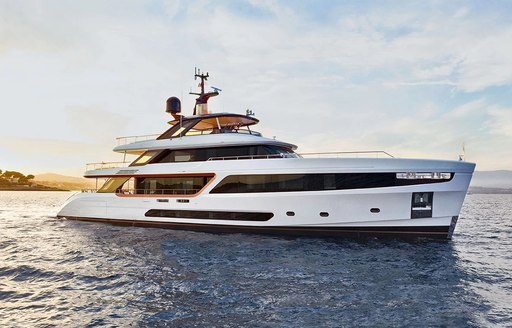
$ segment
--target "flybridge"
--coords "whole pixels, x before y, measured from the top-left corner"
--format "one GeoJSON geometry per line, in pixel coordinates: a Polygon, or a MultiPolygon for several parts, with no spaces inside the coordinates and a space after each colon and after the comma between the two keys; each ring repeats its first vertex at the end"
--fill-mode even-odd
{"type": "Polygon", "coordinates": [[[213,114],[208,111],[208,101],[211,97],[218,96],[221,89],[212,86],[213,91],[205,92],[205,83],[209,77],[209,72],[203,73],[196,67],[195,74],[195,80],[200,79],[198,86],[201,92],[190,92],[190,94],[197,96],[192,116],[185,116],[181,114],[181,102],[179,98],[174,96],[167,99],[166,106],[166,112],[171,114],[175,120],[167,122],[173,126],[156,139],[168,139],[187,135],[227,133],[239,132],[251,134],[260,135],[259,133],[254,133],[250,130],[249,126],[256,124],[260,121],[253,117],[252,111],[247,111],[247,115],[224,113],[213,114]],[[243,126],[244,130],[239,131],[243,126]]]}

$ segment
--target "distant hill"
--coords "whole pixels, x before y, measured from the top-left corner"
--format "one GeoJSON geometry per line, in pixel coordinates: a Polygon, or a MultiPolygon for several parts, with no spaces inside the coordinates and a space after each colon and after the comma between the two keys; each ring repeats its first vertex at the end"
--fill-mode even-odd
{"type": "Polygon", "coordinates": [[[64,189],[73,190],[90,189],[96,187],[95,179],[88,179],[80,177],[66,176],[58,174],[52,173],[37,174],[34,179],[37,183],[42,185],[64,189]]]}
{"type": "Polygon", "coordinates": [[[496,171],[476,171],[473,176],[471,183],[471,187],[499,188],[506,189],[512,189],[512,171],[506,170],[500,170],[496,171]]]}

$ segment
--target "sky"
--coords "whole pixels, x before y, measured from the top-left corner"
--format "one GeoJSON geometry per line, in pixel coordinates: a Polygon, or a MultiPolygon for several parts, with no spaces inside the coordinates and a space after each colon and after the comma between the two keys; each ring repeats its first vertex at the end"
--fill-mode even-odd
{"type": "Polygon", "coordinates": [[[192,114],[194,97],[187,94],[198,89],[193,77],[195,66],[210,74],[209,85],[222,89],[221,95],[210,100],[210,111],[242,113],[251,108],[260,122],[254,129],[272,137],[299,145],[298,152],[384,150],[398,157],[449,159],[457,160],[464,143],[467,161],[477,162],[477,170],[512,169],[512,1],[273,1],[269,0],[223,1],[107,0],[77,1],[55,0],[36,1],[0,0],[0,168],[35,174],[49,172],[79,176],[85,171],[85,163],[122,160],[122,155],[111,152],[117,137],[162,133],[171,117],[165,111],[165,100],[172,95],[181,98],[184,115],[192,114]]]}

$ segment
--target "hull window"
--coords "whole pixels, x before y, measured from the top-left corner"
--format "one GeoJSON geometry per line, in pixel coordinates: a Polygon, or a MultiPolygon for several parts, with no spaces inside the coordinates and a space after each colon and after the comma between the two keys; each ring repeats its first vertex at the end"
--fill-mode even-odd
{"type": "Polygon", "coordinates": [[[263,212],[238,212],[216,211],[200,211],[178,210],[167,210],[153,209],[146,212],[145,215],[147,217],[155,217],[176,218],[195,219],[218,220],[229,220],[252,221],[267,221],[271,219],[274,215],[273,213],[263,212]]]}
{"type": "Polygon", "coordinates": [[[100,193],[115,193],[123,195],[194,195],[201,191],[210,181],[213,177],[213,175],[207,175],[203,176],[179,176],[157,177],[130,177],[117,177],[108,179],[102,187],[97,191],[100,193]]]}
{"type": "Polygon", "coordinates": [[[433,203],[433,192],[417,192],[412,194],[411,217],[412,219],[419,218],[428,218],[432,217],[433,203]]]}
{"type": "Polygon", "coordinates": [[[135,178],[135,188],[129,193],[144,195],[151,194],[160,195],[192,195],[197,193],[209,182],[212,177],[210,176],[181,176],[177,177],[155,177],[135,178]]]}
{"type": "Polygon", "coordinates": [[[261,175],[233,175],[225,177],[210,193],[246,193],[269,192],[321,191],[326,190],[336,190],[359,189],[390,187],[423,184],[438,183],[450,181],[453,177],[453,173],[448,177],[441,179],[398,179],[395,173],[332,173],[328,174],[283,174],[261,175]]]}

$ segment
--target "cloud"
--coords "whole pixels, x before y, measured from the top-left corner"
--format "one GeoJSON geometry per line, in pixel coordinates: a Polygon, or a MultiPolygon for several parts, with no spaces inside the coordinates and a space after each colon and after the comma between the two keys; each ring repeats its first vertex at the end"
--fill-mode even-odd
{"type": "MultiPolygon", "coordinates": [[[[509,20],[510,11],[495,4],[481,5],[477,2],[449,3],[414,2],[408,3],[321,2],[233,1],[175,1],[71,2],[54,0],[43,3],[35,1],[5,1],[0,4],[0,89],[4,91],[0,103],[10,122],[23,122],[23,130],[14,124],[6,125],[0,132],[2,138],[28,137],[34,139],[71,140],[83,145],[103,143],[102,148],[110,151],[112,139],[118,135],[159,133],[166,128],[165,99],[172,95],[180,96],[186,114],[190,114],[194,99],[186,94],[197,85],[192,78],[194,65],[211,72],[211,84],[225,90],[210,102],[212,110],[242,113],[248,108],[254,110],[263,123],[255,128],[297,144],[305,151],[368,148],[390,149],[404,155],[450,157],[458,152],[462,141],[471,141],[478,151],[506,143],[507,111],[510,106],[507,90],[512,83],[512,24],[509,20]],[[486,140],[486,146],[476,140],[486,140]]],[[[91,161],[103,160],[101,149],[91,146],[91,161]]],[[[62,143],[63,154],[75,157],[62,143]]],[[[501,158],[495,158],[496,166],[502,165],[501,158]]]]}
{"type": "Polygon", "coordinates": [[[494,106],[488,109],[488,113],[490,117],[485,123],[485,125],[489,130],[490,133],[510,138],[508,141],[510,146],[509,151],[512,149],[512,108],[507,108],[499,106],[494,106]]]}
{"type": "Polygon", "coordinates": [[[64,24],[67,26],[60,26],[59,22],[65,23],[66,18],[53,12],[53,16],[50,20],[45,14],[50,13],[47,9],[46,5],[38,2],[30,1],[22,3],[18,1],[4,1],[0,6],[0,22],[0,54],[18,50],[38,52],[55,52],[62,51],[66,48],[76,44],[76,40],[83,35],[77,30],[73,24],[64,24]]]}
{"type": "Polygon", "coordinates": [[[476,100],[465,103],[457,107],[446,115],[450,119],[462,119],[469,116],[477,111],[484,112],[488,104],[485,99],[481,98],[476,100]]]}
{"type": "Polygon", "coordinates": [[[455,18],[461,18],[466,17],[470,10],[468,9],[470,8],[465,7],[461,7],[463,8],[458,9],[453,16],[455,18]]]}
{"type": "Polygon", "coordinates": [[[76,133],[82,134],[85,138],[87,140],[99,142],[112,142],[112,136],[120,136],[123,132],[130,119],[124,115],[100,109],[87,107],[74,106],[66,108],[67,119],[67,123],[72,130],[76,133]]]}
{"type": "Polygon", "coordinates": [[[470,92],[484,89],[491,86],[511,85],[512,81],[512,58],[510,55],[512,52],[512,28],[508,27],[500,30],[494,30],[487,35],[482,35],[478,32],[476,39],[472,45],[468,47],[467,51],[460,55],[462,59],[459,70],[460,77],[459,80],[459,86],[462,90],[470,92]]]}

